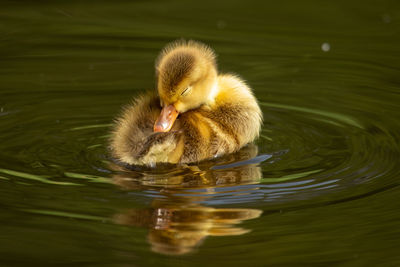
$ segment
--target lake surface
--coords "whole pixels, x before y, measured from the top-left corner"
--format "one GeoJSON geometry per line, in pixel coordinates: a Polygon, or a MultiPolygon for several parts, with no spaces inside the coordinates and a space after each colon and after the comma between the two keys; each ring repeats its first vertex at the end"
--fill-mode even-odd
{"type": "Polygon", "coordinates": [[[48,264],[126,266],[289,266],[336,266],[400,266],[400,222],[400,5],[398,1],[284,1],[276,2],[254,1],[205,1],[191,3],[184,1],[41,1],[3,1],[0,13],[0,233],[0,262],[2,266],[17,265],[27,266],[48,264]],[[187,167],[131,168],[127,170],[113,164],[108,151],[108,141],[114,118],[120,114],[121,108],[142,91],[154,89],[154,60],[164,44],[181,37],[203,41],[217,50],[220,71],[239,73],[254,90],[264,113],[264,124],[259,140],[235,154],[187,167]]]}

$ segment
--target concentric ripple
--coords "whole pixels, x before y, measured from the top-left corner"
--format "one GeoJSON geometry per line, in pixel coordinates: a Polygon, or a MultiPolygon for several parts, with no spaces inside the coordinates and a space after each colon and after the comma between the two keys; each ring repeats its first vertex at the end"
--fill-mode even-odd
{"type": "MultiPolygon", "coordinates": [[[[3,146],[3,151],[16,150],[11,144],[18,144],[23,148],[13,161],[23,163],[14,169],[1,168],[0,171],[5,179],[28,179],[63,185],[75,185],[89,182],[114,183],[136,195],[153,198],[159,197],[168,201],[170,196],[211,205],[233,205],[244,202],[253,205],[259,205],[260,200],[271,206],[286,203],[299,204],[299,200],[303,201],[329,198],[331,201],[345,197],[366,194],[370,191],[398,184],[393,178],[398,171],[397,164],[400,153],[397,133],[380,128],[379,124],[365,123],[363,118],[356,118],[343,114],[277,103],[262,102],[265,123],[257,143],[246,147],[237,153],[195,165],[181,166],[158,166],[155,170],[132,166],[127,168],[113,163],[109,156],[107,146],[112,124],[106,117],[88,118],[81,116],[75,120],[42,116],[27,120],[21,128],[16,128],[13,135],[8,135],[9,142],[3,146]],[[37,134],[36,124],[42,125],[41,134],[37,134]],[[34,168],[36,173],[31,173],[27,168],[34,168]],[[82,166],[87,170],[82,173],[82,166]],[[32,136],[32,140],[25,137],[32,136]]],[[[12,116],[27,116],[21,112],[4,113],[3,121],[12,116]]]]}

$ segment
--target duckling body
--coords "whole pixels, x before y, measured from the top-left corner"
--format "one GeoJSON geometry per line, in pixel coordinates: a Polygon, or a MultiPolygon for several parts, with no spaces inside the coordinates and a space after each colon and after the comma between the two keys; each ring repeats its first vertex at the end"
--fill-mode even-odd
{"type": "Polygon", "coordinates": [[[136,99],[133,104],[125,109],[122,116],[118,119],[111,138],[111,150],[114,157],[125,163],[136,165],[153,165],[157,163],[192,163],[234,152],[255,139],[259,134],[262,118],[262,113],[251,90],[241,79],[234,75],[217,73],[214,53],[209,47],[197,42],[192,41],[186,42],[180,41],[168,45],[161,53],[156,63],[156,70],[158,94],[148,93],[136,99]]]}

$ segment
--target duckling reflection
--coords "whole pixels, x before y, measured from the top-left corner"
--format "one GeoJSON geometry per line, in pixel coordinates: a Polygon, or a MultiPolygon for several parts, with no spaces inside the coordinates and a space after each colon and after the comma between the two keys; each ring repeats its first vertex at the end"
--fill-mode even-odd
{"type": "Polygon", "coordinates": [[[130,210],[122,214],[116,215],[114,219],[116,223],[125,225],[146,227],[150,228],[148,235],[148,240],[150,243],[153,251],[164,254],[174,254],[176,255],[189,253],[202,243],[207,236],[219,236],[240,235],[248,232],[251,230],[235,226],[242,221],[256,218],[260,216],[261,211],[254,209],[220,209],[207,207],[199,205],[186,206],[169,203],[157,202],[152,208],[144,210],[130,210]]]}
{"type": "MultiPolygon", "coordinates": [[[[168,169],[157,171],[148,171],[140,173],[136,170],[124,170],[112,178],[116,184],[127,190],[138,189],[147,189],[158,190],[160,197],[155,199],[149,209],[132,209],[114,216],[114,221],[119,224],[125,225],[145,227],[149,228],[148,239],[153,251],[164,254],[170,254],[179,255],[191,252],[198,247],[207,236],[222,236],[241,235],[251,231],[237,225],[243,221],[258,218],[263,211],[256,209],[234,208],[220,208],[208,207],[201,204],[202,201],[218,196],[214,188],[257,183],[261,180],[261,169],[255,164],[248,164],[248,160],[257,156],[257,146],[249,145],[238,152],[215,161],[204,162],[196,166],[185,166],[181,168],[168,169]],[[221,163],[238,166],[225,169],[221,163]],[[193,193],[193,189],[203,189],[198,192],[193,193]]],[[[115,166],[120,172],[123,168],[115,166]]]]}

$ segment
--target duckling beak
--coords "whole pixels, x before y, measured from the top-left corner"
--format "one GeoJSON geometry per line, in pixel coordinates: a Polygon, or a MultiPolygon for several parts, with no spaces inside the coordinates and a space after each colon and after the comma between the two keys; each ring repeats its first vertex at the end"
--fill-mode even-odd
{"type": "Polygon", "coordinates": [[[170,104],[172,105],[165,106],[162,110],[154,125],[154,132],[169,132],[172,127],[179,113],[175,108],[174,105],[170,104]]]}

